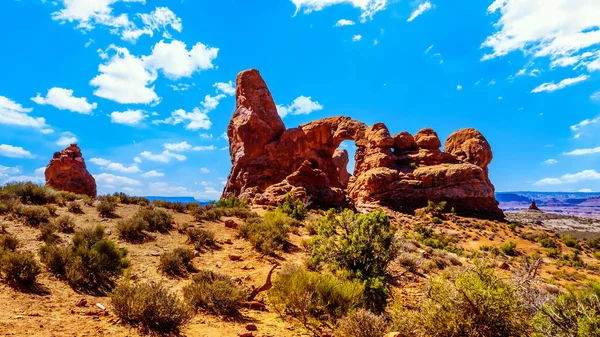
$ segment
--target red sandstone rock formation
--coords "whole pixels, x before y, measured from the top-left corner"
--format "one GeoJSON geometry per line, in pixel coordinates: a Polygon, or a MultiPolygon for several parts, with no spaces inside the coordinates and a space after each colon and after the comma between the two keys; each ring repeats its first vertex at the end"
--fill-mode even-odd
{"type": "Polygon", "coordinates": [[[428,128],[419,131],[414,137],[405,131],[393,136],[382,122],[369,126],[347,117],[329,117],[286,130],[267,87],[257,70],[248,70],[239,74],[237,80],[237,106],[228,128],[230,151],[233,166],[222,197],[236,195],[250,203],[272,205],[279,203],[287,192],[321,207],[353,205],[358,208],[385,206],[401,211],[410,211],[426,206],[428,201],[445,201],[458,212],[471,215],[500,217],[502,213],[494,196],[494,188],[488,177],[488,166],[492,158],[491,148],[481,133],[473,129],[463,129],[452,134],[446,142],[444,152],[440,151],[441,143],[436,132],[428,128]],[[353,140],[357,146],[354,175],[350,177],[345,167],[348,161],[347,152],[337,150],[343,140],[353,140]]]}
{"type": "Polygon", "coordinates": [[[96,198],[97,193],[95,180],[93,176],[87,171],[86,166],[79,147],[76,144],[72,144],[61,152],[55,152],[53,157],[50,162],[45,171],[46,185],[59,190],[88,195],[93,198],[96,198]]]}

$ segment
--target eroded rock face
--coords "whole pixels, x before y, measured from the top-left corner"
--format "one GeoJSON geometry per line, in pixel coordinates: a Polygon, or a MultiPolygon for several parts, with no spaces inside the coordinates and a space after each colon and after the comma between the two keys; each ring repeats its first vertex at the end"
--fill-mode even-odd
{"type": "Polygon", "coordinates": [[[66,191],[79,194],[84,194],[96,199],[97,192],[95,179],[87,170],[86,165],[82,156],[80,148],[76,144],[72,144],[60,152],[56,152],[50,162],[45,171],[46,185],[54,188],[58,190],[66,191]]]}
{"type": "Polygon", "coordinates": [[[474,129],[459,130],[449,137],[442,153],[440,139],[433,129],[427,128],[420,131],[414,136],[405,131],[393,136],[382,122],[369,126],[347,117],[330,117],[302,125],[296,128],[285,129],[272,98],[258,71],[248,70],[239,74],[237,80],[237,106],[228,128],[232,168],[222,197],[234,195],[255,204],[276,205],[288,191],[318,207],[346,207],[369,208],[381,206],[409,212],[427,205],[428,200],[437,202],[445,201],[459,213],[477,216],[500,217],[502,213],[494,196],[494,188],[488,177],[488,166],[492,159],[491,147],[481,133],[474,129]],[[354,140],[356,147],[354,176],[347,173],[348,153],[337,148],[344,140],[354,140]]]}

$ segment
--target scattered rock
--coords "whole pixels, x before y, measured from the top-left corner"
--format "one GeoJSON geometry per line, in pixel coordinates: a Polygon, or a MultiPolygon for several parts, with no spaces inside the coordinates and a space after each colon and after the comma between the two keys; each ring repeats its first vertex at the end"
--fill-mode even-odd
{"type": "Polygon", "coordinates": [[[235,229],[237,229],[238,226],[236,222],[231,219],[224,219],[225,227],[235,229]]]}
{"type": "Polygon", "coordinates": [[[222,267],[222,263],[220,262],[216,262],[215,266],[218,268],[221,268],[222,267]]]}
{"type": "Polygon", "coordinates": [[[160,253],[156,251],[152,251],[151,254],[153,256],[160,256],[160,253]]]}
{"type": "Polygon", "coordinates": [[[249,331],[243,331],[238,333],[238,337],[253,337],[253,332],[249,331]]]}
{"type": "Polygon", "coordinates": [[[84,298],[83,298],[79,300],[76,305],[78,307],[83,307],[87,306],[87,300],[84,298]]]}
{"type": "Polygon", "coordinates": [[[237,261],[241,260],[241,256],[240,255],[230,254],[229,256],[229,260],[236,261],[237,261]]]}
{"type": "Polygon", "coordinates": [[[245,328],[246,330],[251,331],[257,331],[258,329],[256,325],[252,323],[250,323],[245,326],[245,328]]]}
{"type": "Polygon", "coordinates": [[[96,183],[94,178],[87,170],[80,148],[76,144],[72,144],[61,152],[55,152],[53,157],[46,168],[45,173],[46,185],[54,188],[58,190],[66,191],[79,194],[84,194],[95,199],[97,195],[96,183]]]}
{"type": "Polygon", "coordinates": [[[510,266],[505,262],[501,262],[498,266],[499,269],[506,270],[510,270],[510,266]]]}
{"type": "Polygon", "coordinates": [[[111,233],[112,233],[110,229],[106,229],[105,232],[106,235],[111,235],[111,233]]]}
{"type": "Polygon", "coordinates": [[[96,303],[96,307],[97,307],[102,310],[104,310],[102,311],[106,310],[106,307],[100,303],[96,303]]]}
{"type": "Polygon", "coordinates": [[[234,244],[233,243],[232,240],[228,238],[229,239],[225,239],[224,243],[230,245],[234,244]]]}
{"type": "Polygon", "coordinates": [[[434,130],[427,128],[418,132],[414,137],[405,131],[392,137],[385,124],[377,123],[370,127],[348,117],[330,117],[287,129],[277,112],[276,106],[264,81],[257,70],[246,70],[237,75],[237,87],[236,109],[228,127],[232,168],[222,197],[236,196],[253,204],[276,205],[289,193],[318,207],[342,207],[353,203],[358,209],[385,206],[398,211],[411,211],[426,206],[429,200],[436,202],[444,201],[459,214],[486,217],[503,217],[494,195],[494,187],[488,177],[488,166],[492,159],[491,147],[482,134],[474,129],[459,130],[448,137],[443,151],[439,150],[442,144],[434,130]],[[345,167],[347,163],[347,152],[337,149],[344,140],[353,140],[356,146],[354,177],[350,177],[345,167]]]}
{"type": "Polygon", "coordinates": [[[241,268],[244,270],[253,270],[254,268],[253,266],[249,265],[245,265],[241,268]]]}

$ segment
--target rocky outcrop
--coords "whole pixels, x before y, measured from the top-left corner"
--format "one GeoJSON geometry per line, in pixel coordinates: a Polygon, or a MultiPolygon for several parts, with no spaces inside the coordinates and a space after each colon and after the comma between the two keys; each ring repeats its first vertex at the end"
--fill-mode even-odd
{"type": "Polygon", "coordinates": [[[97,192],[95,179],[87,170],[86,165],[82,156],[80,148],[76,144],[72,144],[61,152],[55,152],[53,157],[50,162],[45,171],[46,185],[59,190],[88,195],[92,198],[96,198],[97,192]]]}
{"type": "Polygon", "coordinates": [[[532,202],[528,209],[531,211],[541,211],[538,207],[536,203],[536,201],[532,201],[532,202]]]}
{"type": "Polygon", "coordinates": [[[237,106],[228,128],[232,166],[222,197],[236,195],[250,203],[270,205],[278,204],[288,191],[318,207],[336,207],[353,206],[360,208],[385,206],[396,210],[410,212],[427,205],[428,200],[436,202],[445,201],[458,212],[474,216],[497,217],[503,216],[494,197],[494,188],[488,177],[488,166],[492,159],[491,147],[481,133],[474,129],[463,129],[451,134],[441,152],[441,140],[433,129],[426,128],[413,135],[405,131],[393,136],[382,122],[369,126],[347,117],[330,117],[302,125],[296,128],[285,129],[266,84],[256,69],[239,73],[237,80],[237,106]],[[354,176],[347,173],[348,152],[337,149],[344,140],[354,140],[356,147],[354,176]]]}

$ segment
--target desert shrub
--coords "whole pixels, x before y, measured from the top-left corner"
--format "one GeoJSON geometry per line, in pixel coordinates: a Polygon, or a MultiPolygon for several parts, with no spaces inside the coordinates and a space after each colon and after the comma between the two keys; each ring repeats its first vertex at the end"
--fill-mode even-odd
{"type": "Polygon", "coordinates": [[[595,252],[594,255],[595,258],[600,260],[600,250],[599,252],[595,252]]]}
{"type": "Polygon", "coordinates": [[[257,250],[264,254],[272,254],[276,251],[282,249],[287,240],[293,220],[283,213],[279,211],[267,211],[262,219],[260,218],[252,218],[246,221],[244,225],[240,226],[240,235],[250,241],[257,250]]]}
{"type": "Polygon", "coordinates": [[[123,204],[130,204],[144,206],[149,205],[149,202],[150,203],[148,199],[144,197],[130,196],[122,192],[115,192],[112,196],[118,198],[119,202],[123,204]]]}
{"type": "Polygon", "coordinates": [[[52,244],[58,240],[58,235],[56,234],[57,230],[57,227],[52,223],[45,223],[47,224],[42,224],[39,228],[40,230],[40,234],[39,239],[44,242],[48,244],[52,244]]]}
{"type": "Polygon", "coordinates": [[[248,208],[244,207],[233,207],[231,208],[217,208],[215,209],[219,209],[222,216],[233,217],[237,217],[241,219],[246,219],[254,217],[258,217],[258,214],[249,210],[248,208]]]}
{"type": "Polygon", "coordinates": [[[19,198],[22,203],[28,204],[32,204],[41,205],[50,203],[54,202],[54,198],[56,191],[49,187],[42,185],[38,185],[31,182],[18,182],[16,183],[9,183],[5,185],[2,189],[5,193],[13,195],[19,198]]]}
{"type": "Polygon", "coordinates": [[[144,242],[148,237],[148,236],[144,231],[148,229],[148,224],[142,217],[138,216],[134,216],[123,220],[121,220],[118,222],[116,227],[120,238],[126,241],[136,243],[144,242]]]}
{"type": "Polygon", "coordinates": [[[73,233],[75,229],[76,225],[75,219],[71,216],[67,214],[65,214],[55,219],[54,223],[57,228],[58,231],[64,233],[73,233]]]}
{"type": "Polygon", "coordinates": [[[340,279],[329,273],[321,273],[308,271],[297,265],[286,265],[274,280],[272,288],[268,291],[268,295],[275,309],[281,316],[288,315],[298,320],[308,329],[317,330],[323,323],[330,322],[334,323],[338,320],[363,304],[363,297],[364,287],[360,282],[340,279]]]}
{"type": "Polygon", "coordinates": [[[533,320],[533,324],[537,332],[532,335],[535,337],[567,337],[576,336],[580,337],[589,336],[600,336],[600,282],[593,282],[582,289],[571,289],[566,293],[560,295],[539,309],[533,320]]]}
{"type": "Polygon", "coordinates": [[[7,250],[2,250],[0,253],[0,273],[6,282],[12,284],[20,284],[26,286],[32,286],[35,282],[38,275],[40,274],[41,270],[38,263],[33,254],[7,250]]]}
{"type": "Polygon", "coordinates": [[[365,283],[365,291],[366,301],[369,309],[376,312],[381,312],[385,306],[389,291],[387,287],[390,277],[388,268],[390,264],[396,257],[398,253],[398,243],[389,218],[384,212],[379,211],[368,214],[356,214],[349,210],[345,210],[338,217],[334,216],[334,212],[330,210],[327,215],[317,222],[318,235],[313,238],[313,248],[311,254],[311,263],[316,266],[323,263],[329,263],[334,269],[350,271],[351,276],[365,283]]]}
{"type": "Polygon", "coordinates": [[[508,227],[511,231],[515,231],[518,227],[518,224],[516,223],[510,223],[508,226],[508,227]]]}
{"type": "Polygon", "coordinates": [[[50,222],[50,213],[46,207],[40,206],[29,206],[21,205],[16,211],[17,214],[21,216],[21,217],[26,224],[30,226],[38,226],[41,224],[50,222]]]}
{"type": "Polygon", "coordinates": [[[160,259],[159,265],[159,269],[164,273],[171,276],[185,276],[189,272],[194,270],[192,262],[195,253],[191,250],[186,248],[177,248],[172,251],[164,253],[160,259]]]}
{"type": "Polygon", "coordinates": [[[441,217],[445,210],[447,205],[447,201],[442,201],[438,203],[436,203],[432,201],[428,201],[428,204],[425,210],[425,212],[429,213],[431,216],[436,217],[441,217]]]}
{"type": "Polygon", "coordinates": [[[152,283],[139,284],[135,285],[124,283],[117,286],[110,295],[111,303],[115,313],[122,321],[135,325],[139,324],[144,330],[162,333],[178,332],[192,317],[192,311],[183,303],[179,299],[176,295],[170,293],[167,288],[160,284],[152,283]]]}
{"type": "Polygon", "coordinates": [[[0,252],[4,250],[5,251],[13,251],[13,252],[17,249],[19,245],[19,241],[18,240],[15,236],[8,234],[3,234],[5,235],[0,235],[0,252]]]}
{"type": "Polygon", "coordinates": [[[81,195],[66,191],[57,191],[55,195],[55,202],[57,198],[64,202],[68,202],[83,199],[88,196],[81,195]]]}
{"type": "Polygon", "coordinates": [[[359,309],[340,320],[335,333],[342,337],[383,337],[387,331],[387,322],[383,316],[377,315],[363,309],[359,309]]]}
{"type": "Polygon", "coordinates": [[[580,255],[582,251],[576,250],[571,253],[562,255],[561,260],[558,265],[568,265],[572,267],[585,267],[585,264],[580,255]]]}
{"type": "Polygon", "coordinates": [[[292,193],[287,193],[282,203],[276,208],[285,214],[286,214],[292,218],[298,220],[303,220],[307,215],[307,211],[304,204],[301,200],[295,200],[292,193]]]}
{"type": "Polygon", "coordinates": [[[121,202],[121,200],[117,192],[113,195],[108,194],[106,195],[101,195],[96,198],[101,202],[105,202],[117,204],[121,202]]]}
{"type": "Polygon", "coordinates": [[[57,207],[55,205],[51,204],[47,204],[43,206],[48,210],[48,211],[51,216],[56,216],[57,207]]]}
{"type": "Polygon", "coordinates": [[[179,213],[184,213],[186,209],[186,204],[185,204],[181,202],[172,202],[161,200],[154,200],[153,202],[152,200],[152,205],[157,207],[161,207],[172,210],[179,213]]]}
{"type": "Polygon", "coordinates": [[[77,201],[72,201],[67,204],[67,210],[72,213],[77,214],[83,214],[83,206],[81,202],[77,201]]]}
{"type": "Polygon", "coordinates": [[[419,264],[419,257],[414,254],[405,252],[403,252],[398,255],[397,259],[398,263],[407,269],[411,271],[415,271],[419,264]]]}
{"type": "Polygon", "coordinates": [[[147,231],[153,231],[166,232],[173,228],[173,216],[167,212],[161,209],[145,208],[136,213],[135,217],[136,216],[140,218],[147,223],[147,231]]]}
{"type": "Polygon", "coordinates": [[[528,320],[518,294],[512,286],[495,274],[493,268],[485,264],[476,263],[473,270],[457,269],[445,272],[428,282],[428,290],[417,312],[402,310],[392,314],[393,320],[393,327],[399,331],[418,331],[417,335],[444,337],[458,337],[462,336],[485,337],[526,336],[529,330],[528,320]]]}
{"type": "Polygon", "coordinates": [[[557,248],[558,246],[558,245],[553,239],[546,235],[544,236],[540,236],[539,241],[540,245],[544,248],[557,248]]]}
{"type": "Polygon", "coordinates": [[[448,235],[441,233],[436,233],[432,228],[420,224],[416,224],[413,229],[416,234],[416,240],[422,244],[429,247],[437,249],[441,249],[451,251],[460,255],[462,252],[459,248],[454,246],[456,239],[448,235]]]}
{"type": "Polygon", "coordinates": [[[112,288],[115,278],[121,273],[122,269],[128,267],[128,262],[125,257],[127,253],[125,249],[118,248],[113,241],[104,238],[104,229],[100,226],[82,229],[74,234],[70,247],[57,247],[53,245],[45,245],[40,251],[41,258],[51,272],[65,276],[71,285],[85,289],[103,291],[112,288]]]}
{"type": "Polygon", "coordinates": [[[575,248],[579,248],[579,241],[574,237],[570,235],[564,235],[562,236],[561,237],[561,241],[568,247],[575,248]]]}
{"type": "Polygon", "coordinates": [[[246,202],[242,201],[235,196],[231,196],[231,197],[217,201],[216,205],[217,207],[228,208],[246,208],[247,206],[246,202]]]}
{"type": "Polygon", "coordinates": [[[222,208],[210,207],[204,207],[198,209],[194,211],[193,215],[196,221],[200,222],[205,221],[215,221],[220,219],[220,217],[224,215],[223,209],[222,208]]]}
{"type": "Polygon", "coordinates": [[[99,213],[100,217],[106,218],[113,217],[115,216],[115,212],[117,207],[117,204],[110,201],[105,200],[101,200],[96,206],[96,209],[99,213]]]}
{"type": "Polygon", "coordinates": [[[435,216],[431,218],[431,222],[434,224],[439,224],[443,223],[443,220],[438,217],[435,216]]]}
{"type": "Polygon", "coordinates": [[[192,242],[195,246],[196,250],[200,251],[204,249],[209,247],[213,247],[216,245],[216,241],[214,232],[205,229],[197,228],[188,228],[186,232],[188,236],[190,242],[192,242]]]}
{"type": "Polygon", "coordinates": [[[518,254],[516,250],[517,245],[515,242],[511,241],[507,241],[499,246],[500,251],[506,255],[511,256],[515,256],[518,254]]]}
{"type": "Polygon", "coordinates": [[[545,253],[548,257],[552,258],[556,258],[560,257],[561,251],[562,250],[558,247],[553,247],[555,248],[550,247],[545,249],[545,253]]]}
{"type": "Polygon", "coordinates": [[[600,250],[600,237],[596,237],[598,238],[589,239],[585,242],[587,246],[591,249],[596,250],[600,250]]]}
{"type": "Polygon", "coordinates": [[[208,270],[203,270],[193,276],[192,282],[183,288],[183,293],[186,300],[193,308],[200,309],[204,309],[216,314],[226,315],[230,316],[238,314],[238,311],[246,297],[246,293],[236,287],[231,278],[208,270]]]}
{"type": "Polygon", "coordinates": [[[6,214],[13,211],[17,208],[19,204],[19,200],[15,197],[0,190],[0,214],[6,214]]]}

